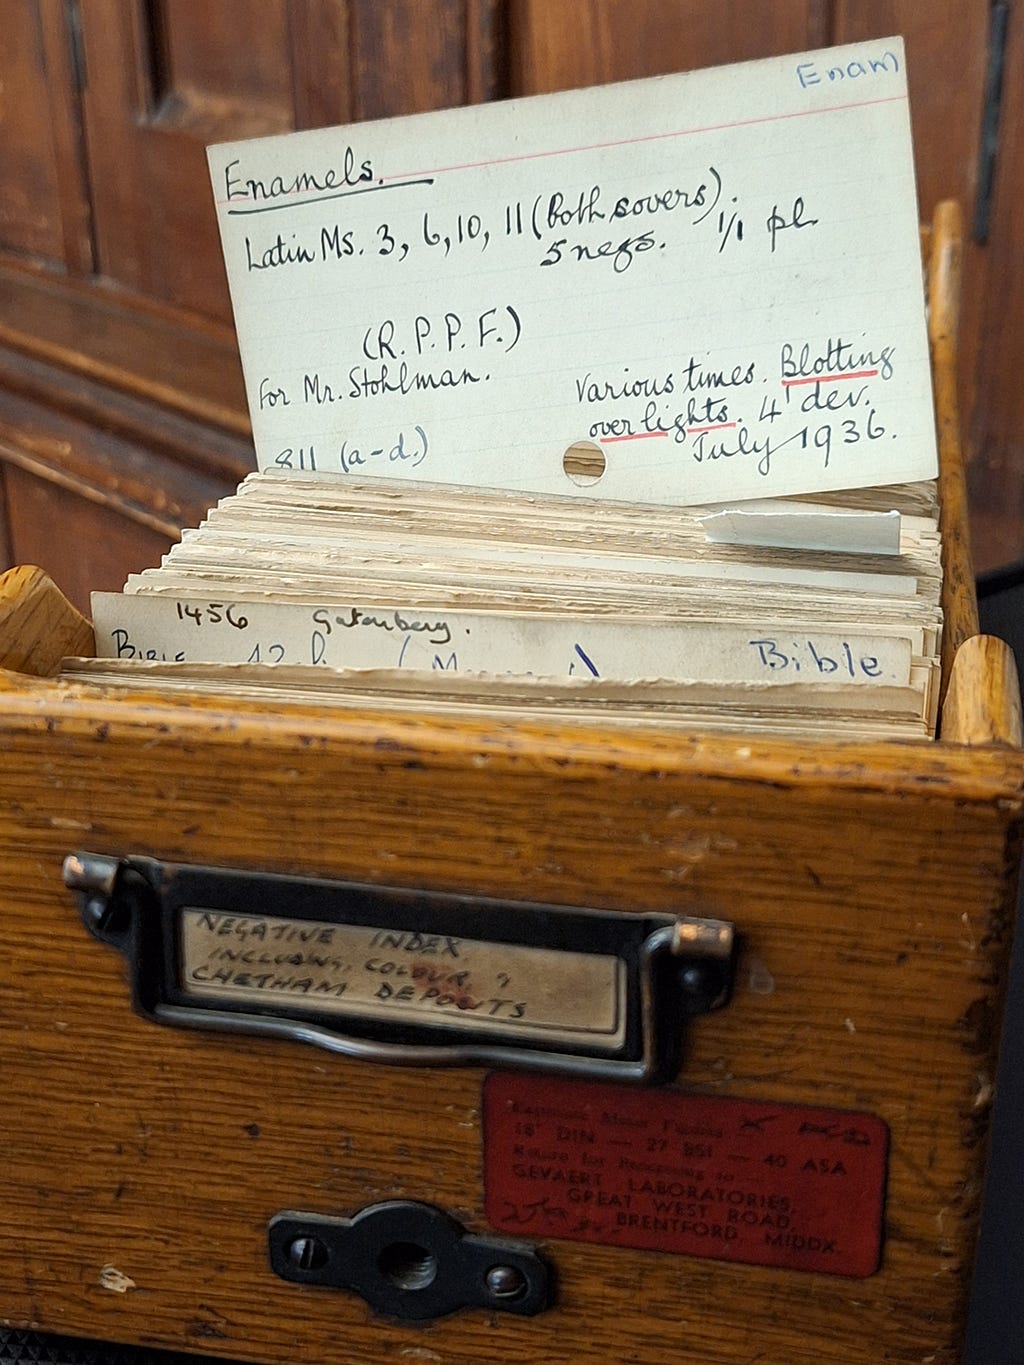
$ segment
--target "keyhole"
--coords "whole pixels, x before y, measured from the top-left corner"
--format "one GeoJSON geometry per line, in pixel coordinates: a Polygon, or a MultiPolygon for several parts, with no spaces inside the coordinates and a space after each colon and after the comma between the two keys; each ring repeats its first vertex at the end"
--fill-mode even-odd
{"type": "Polygon", "coordinates": [[[405,1290],[417,1290],[426,1288],[435,1281],[438,1271],[438,1259],[427,1249],[417,1244],[408,1242],[397,1242],[384,1247],[378,1258],[378,1267],[383,1275],[397,1288],[405,1290]]]}

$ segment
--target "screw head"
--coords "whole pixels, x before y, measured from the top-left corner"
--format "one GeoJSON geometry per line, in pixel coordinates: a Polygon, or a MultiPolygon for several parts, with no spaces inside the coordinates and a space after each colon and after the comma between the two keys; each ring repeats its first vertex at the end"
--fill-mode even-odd
{"type": "Polygon", "coordinates": [[[718,964],[705,961],[692,961],[683,965],[676,978],[682,998],[683,1007],[686,1012],[692,1014],[702,1013],[712,1007],[722,994],[724,983],[723,974],[718,964]]]}
{"type": "Polygon", "coordinates": [[[104,894],[96,894],[83,897],[81,910],[83,921],[90,932],[101,938],[108,934],[116,933],[127,926],[129,916],[125,903],[104,894]]]}
{"type": "Polygon", "coordinates": [[[508,1299],[520,1296],[528,1288],[524,1274],[517,1267],[509,1265],[495,1265],[488,1270],[485,1276],[485,1282],[489,1291],[495,1298],[508,1299]]]}
{"type": "Polygon", "coordinates": [[[292,1267],[305,1271],[315,1270],[325,1265],[330,1255],[327,1246],[317,1238],[309,1235],[303,1235],[293,1239],[286,1248],[286,1257],[292,1267]]]}
{"type": "Polygon", "coordinates": [[[711,974],[707,966],[702,963],[690,963],[683,968],[679,975],[679,981],[683,990],[691,995],[703,994],[708,988],[711,978],[711,974]]]}
{"type": "Polygon", "coordinates": [[[110,904],[107,896],[96,895],[84,900],[83,913],[91,929],[100,930],[104,927],[110,911],[110,904]]]}

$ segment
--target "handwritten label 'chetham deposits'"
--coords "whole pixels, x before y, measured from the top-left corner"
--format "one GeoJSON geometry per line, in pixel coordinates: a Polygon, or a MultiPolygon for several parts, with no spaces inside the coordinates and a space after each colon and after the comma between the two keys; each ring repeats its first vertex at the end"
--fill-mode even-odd
{"type": "Polygon", "coordinates": [[[424,931],[273,917],[254,917],[186,907],[180,915],[180,988],[192,997],[216,1003],[291,1006],[328,1014],[500,1032],[616,1051],[625,1042],[625,965],[616,957],[484,941],[424,931]]]}

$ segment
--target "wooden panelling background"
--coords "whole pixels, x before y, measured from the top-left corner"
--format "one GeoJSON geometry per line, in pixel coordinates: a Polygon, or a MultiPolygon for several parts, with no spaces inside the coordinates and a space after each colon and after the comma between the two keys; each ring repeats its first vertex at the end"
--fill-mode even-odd
{"type": "MultiPolygon", "coordinates": [[[[205,161],[209,142],[699,67],[897,33],[906,36],[922,219],[945,197],[956,196],[973,219],[988,54],[989,0],[697,0],[192,0],[5,0],[0,65],[0,477],[9,483],[1,503],[0,563],[38,557],[81,606],[87,587],[118,587],[126,574],[153,561],[156,546],[201,514],[208,499],[229,490],[251,462],[245,405],[205,161]],[[119,528],[102,546],[90,521],[103,506],[119,528]],[[23,401],[31,398],[36,418],[23,433],[23,401]]],[[[1024,392],[1017,376],[1024,353],[1024,107],[1024,4],[1011,0],[1003,114],[990,236],[967,252],[962,385],[978,567],[987,569],[1024,556],[1024,392]]]]}
{"type": "Polygon", "coordinates": [[[982,254],[981,285],[974,296],[979,318],[967,374],[972,382],[968,432],[973,455],[972,492],[979,528],[987,528],[993,540],[979,559],[986,566],[1024,558],[1024,251],[1024,6],[1015,0],[1010,15],[991,234],[982,254]]]}
{"type": "Polygon", "coordinates": [[[600,0],[561,0],[553,5],[545,0],[520,0],[512,6],[513,30],[510,51],[516,93],[536,93],[764,57],[823,45],[828,42],[827,10],[820,0],[751,0],[744,4],[706,4],[699,0],[634,0],[633,4],[600,0]]]}

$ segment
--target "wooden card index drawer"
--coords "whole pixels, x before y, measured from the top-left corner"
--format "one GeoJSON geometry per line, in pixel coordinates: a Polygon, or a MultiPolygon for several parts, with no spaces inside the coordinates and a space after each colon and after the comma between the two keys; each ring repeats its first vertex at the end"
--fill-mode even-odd
{"type": "MultiPolygon", "coordinates": [[[[976,634],[956,428],[950,274],[958,252],[947,210],[931,248],[931,321],[946,540],[947,686],[937,742],[816,742],[484,720],[114,692],[48,676],[84,629],[37,572],[17,570],[0,581],[0,823],[1,1321],[13,1325],[283,1365],[295,1361],[685,1362],[689,1365],[863,1365],[958,1360],[976,1232],[1024,809],[1024,768],[1016,677],[1005,645],[976,634]],[[678,1071],[660,1086],[502,1065],[393,1065],[311,1044],[301,1025],[289,1037],[160,1024],[161,967],[131,1002],[129,981],[148,929],[129,942],[95,893],[91,936],[60,871],[67,856],[89,850],[130,879],[167,864],[459,898],[454,932],[385,918],[371,953],[390,989],[433,988],[461,940],[512,942],[524,905],[734,926],[732,996],[723,1008],[676,1020],[682,1042],[678,1071]]],[[[527,985],[560,980],[552,954],[595,951],[579,926],[548,943],[527,985]]],[[[274,929],[274,906],[253,901],[229,912],[261,941],[274,929]]],[[[304,923],[330,959],[329,919],[310,909],[304,923]]],[[[213,934],[219,925],[190,891],[194,923],[213,934]]],[[[444,988],[471,992],[472,981],[448,969],[444,988]]],[[[497,981],[504,966],[493,953],[480,960],[497,981]]]]}

